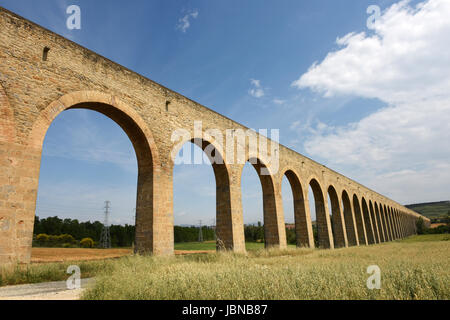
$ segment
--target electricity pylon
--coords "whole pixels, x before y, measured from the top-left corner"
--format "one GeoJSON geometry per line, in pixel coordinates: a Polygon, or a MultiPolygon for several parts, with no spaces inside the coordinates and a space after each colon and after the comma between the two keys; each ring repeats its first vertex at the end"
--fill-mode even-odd
{"type": "Polygon", "coordinates": [[[110,201],[105,201],[105,208],[104,206],[105,212],[104,227],[103,227],[100,239],[100,247],[103,248],[111,248],[111,239],[110,235],[109,218],[110,201]]]}
{"type": "Polygon", "coordinates": [[[203,242],[203,238],[202,227],[202,220],[200,220],[199,223],[199,233],[198,242],[203,242]]]}

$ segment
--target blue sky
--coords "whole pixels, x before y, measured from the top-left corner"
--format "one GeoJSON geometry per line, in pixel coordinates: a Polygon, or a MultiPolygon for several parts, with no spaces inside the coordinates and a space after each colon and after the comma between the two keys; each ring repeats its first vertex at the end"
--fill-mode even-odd
{"type": "MultiPolygon", "coordinates": [[[[450,187],[449,171],[450,143],[443,143],[449,136],[448,57],[448,7],[445,0],[410,1],[338,1],[330,0],[308,1],[295,0],[197,1],[54,1],[0,0],[0,5],[41,25],[251,128],[260,129],[279,129],[281,143],[402,203],[447,200],[450,187]],[[66,8],[74,3],[81,8],[81,30],[68,30],[66,8]],[[382,15],[375,29],[367,29],[367,7],[374,4],[380,7],[382,15]]],[[[41,167],[37,214],[42,217],[57,215],[85,220],[102,219],[103,200],[112,200],[112,223],[132,223],[136,189],[136,161],[130,141],[114,122],[94,112],[79,110],[64,112],[55,120],[46,136],[41,167]]],[[[174,211],[176,224],[192,224],[201,219],[208,225],[215,215],[215,189],[212,168],[207,165],[180,165],[174,170],[174,211]]],[[[249,165],[243,172],[244,222],[262,221],[262,196],[256,172],[249,165]]],[[[292,195],[285,181],[283,191],[286,221],[293,222],[292,195]]]]}

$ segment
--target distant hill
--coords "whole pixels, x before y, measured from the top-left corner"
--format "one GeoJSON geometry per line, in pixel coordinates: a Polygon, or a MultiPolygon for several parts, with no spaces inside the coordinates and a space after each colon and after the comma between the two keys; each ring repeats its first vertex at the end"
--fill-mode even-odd
{"type": "Polygon", "coordinates": [[[429,218],[437,218],[441,216],[445,216],[450,210],[450,201],[441,201],[439,202],[421,203],[406,205],[404,206],[419,213],[429,218]]]}

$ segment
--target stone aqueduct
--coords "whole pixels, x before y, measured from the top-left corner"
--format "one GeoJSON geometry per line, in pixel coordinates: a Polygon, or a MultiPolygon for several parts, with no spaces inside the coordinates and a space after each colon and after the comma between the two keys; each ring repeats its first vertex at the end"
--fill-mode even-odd
{"type": "MultiPolygon", "coordinates": [[[[136,229],[136,249],[139,253],[170,254],[174,253],[173,218],[173,163],[171,155],[174,144],[169,137],[176,128],[188,129],[196,140],[192,141],[204,148],[213,146],[221,156],[225,153],[207,136],[194,137],[193,121],[202,120],[204,131],[211,128],[222,130],[247,128],[195,102],[4,9],[0,9],[0,252],[0,265],[11,263],[28,263],[30,259],[42,146],[46,132],[53,120],[64,110],[80,108],[94,110],[108,116],[122,127],[133,144],[138,159],[138,175],[136,229]]],[[[314,243],[308,199],[308,185],[313,188],[319,233],[320,247],[329,248],[373,244],[402,238],[415,233],[415,221],[421,216],[415,212],[279,144],[279,170],[272,170],[270,161],[259,157],[254,165],[259,175],[263,191],[264,218],[266,245],[283,248],[287,246],[281,194],[281,183],[284,176],[288,177],[294,196],[295,226],[298,246],[314,247],[314,243]],[[270,171],[270,175],[259,174],[262,167],[270,171]],[[331,209],[328,204],[328,194],[331,201],[331,209]]],[[[216,202],[217,234],[224,242],[226,248],[239,252],[245,251],[241,189],[241,174],[244,164],[226,164],[213,164],[216,183],[216,202]]],[[[259,155],[250,153],[246,145],[246,160],[259,155]]]]}

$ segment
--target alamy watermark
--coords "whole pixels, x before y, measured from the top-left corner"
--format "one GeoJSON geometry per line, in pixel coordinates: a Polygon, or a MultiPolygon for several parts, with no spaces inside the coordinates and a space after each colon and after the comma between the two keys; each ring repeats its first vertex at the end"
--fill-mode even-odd
{"type": "Polygon", "coordinates": [[[75,29],[80,30],[81,28],[81,10],[79,6],[75,5],[71,5],[67,7],[66,12],[69,16],[66,21],[66,25],[69,30],[73,30],[75,29]]]}
{"type": "Polygon", "coordinates": [[[258,133],[251,129],[228,129],[224,132],[219,129],[211,129],[203,130],[203,125],[202,121],[194,121],[194,125],[193,132],[182,128],[174,130],[171,136],[171,141],[175,144],[171,153],[172,160],[176,164],[244,164],[248,161],[252,164],[258,164],[258,159],[261,165],[261,175],[268,175],[276,173],[279,168],[279,129],[270,129],[270,139],[268,139],[268,129],[259,129],[258,133]],[[194,149],[194,154],[192,154],[192,148],[188,141],[192,142],[202,148],[203,152],[198,149],[194,149]],[[181,156],[178,155],[181,149],[181,156]]]}
{"type": "Polygon", "coordinates": [[[381,10],[379,6],[377,5],[370,5],[367,9],[366,13],[370,15],[368,19],[366,24],[368,29],[373,30],[375,29],[375,26],[377,21],[381,16],[381,10]]]}
{"type": "Polygon", "coordinates": [[[369,277],[367,280],[366,284],[368,289],[372,290],[377,289],[381,289],[381,269],[376,265],[372,265],[367,268],[367,273],[371,275],[369,277]]]}
{"type": "Polygon", "coordinates": [[[68,267],[67,272],[67,273],[72,275],[67,279],[66,284],[68,290],[80,289],[81,287],[81,271],[78,265],[72,265],[68,267]]]}

